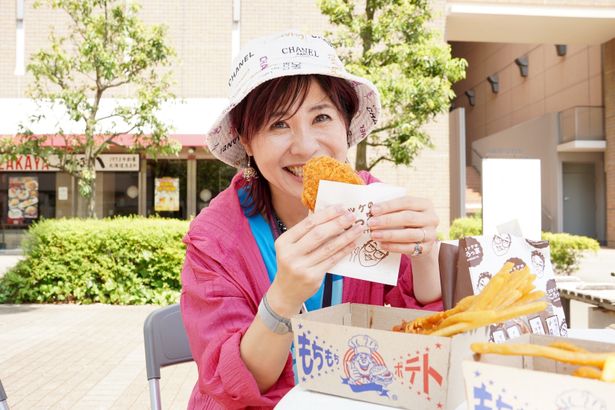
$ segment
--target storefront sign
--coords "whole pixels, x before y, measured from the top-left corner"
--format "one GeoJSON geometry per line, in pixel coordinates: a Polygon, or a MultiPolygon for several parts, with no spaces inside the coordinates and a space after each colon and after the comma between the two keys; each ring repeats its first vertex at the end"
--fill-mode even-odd
{"type": "MultiPolygon", "coordinates": [[[[8,161],[5,163],[0,163],[0,172],[39,172],[58,171],[59,169],[50,165],[58,164],[58,157],[53,155],[46,160],[32,155],[22,155],[17,157],[14,161],[8,161]]],[[[109,171],[120,172],[127,171],[139,171],[139,154],[102,154],[97,157],[95,164],[95,169],[102,172],[109,171]]],[[[75,158],[80,161],[83,161],[84,155],[76,155],[75,158]]]]}
{"type": "Polygon", "coordinates": [[[167,211],[175,212],[180,210],[179,203],[179,178],[162,177],[164,178],[155,178],[155,191],[154,208],[156,212],[167,211]]]}
{"type": "Polygon", "coordinates": [[[50,166],[46,161],[41,158],[30,155],[20,155],[13,161],[8,161],[4,163],[0,163],[0,172],[23,172],[32,171],[36,172],[53,171],[58,171],[58,169],[50,166]]]}
{"type": "Polygon", "coordinates": [[[64,201],[68,200],[68,187],[64,186],[60,186],[59,188],[58,186],[58,200],[64,201]]]}
{"type": "Polygon", "coordinates": [[[96,171],[139,171],[139,154],[102,154],[97,157],[96,164],[96,171]]]}
{"type": "Polygon", "coordinates": [[[25,219],[34,219],[38,218],[38,177],[9,177],[8,204],[8,213],[7,224],[23,224],[25,219]]]}

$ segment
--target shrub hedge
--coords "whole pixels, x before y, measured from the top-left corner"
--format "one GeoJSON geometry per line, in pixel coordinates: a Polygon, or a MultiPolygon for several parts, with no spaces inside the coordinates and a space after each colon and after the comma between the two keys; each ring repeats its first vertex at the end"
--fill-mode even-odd
{"type": "MultiPolygon", "coordinates": [[[[583,236],[573,235],[565,233],[557,233],[543,232],[541,236],[543,240],[548,240],[550,244],[551,260],[556,273],[565,274],[570,274],[574,272],[578,269],[580,261],[585,251],[597,251],[599,248],[599,244],[595,239],[583,236]]],[[[459,239],[466,236],[476,236],[482,234],[482,221],[479,215],[474,217],[459,218],[453,221],[450,228],[449,235],[450,239],[459,239]]]]}
{"type": "Polygon", "coordinates": [[[556,272],[568,275],[575,272],[579,268],[579,263],[585,251],[591,251],[595,252],[600,248],[599,244],[595,239],[583,236],[572,235],[565,233],[558,233],[542,232],[542,239],[550,241],[551,260],[556,272]]]}
{"type": "Polygon", "coordinates": [[[473,216],[471,217],[459,218],[454,220],[450,227],[449,231],[449,235],[450,239],[459,239],[468,236],[478,236],[482,234],[482,219],[478,216],[473,216]]]}
{"type": "Polygon", "coordinates": [[[188,222],[170,219],[134,217],[119,217],[110,219],[56,219],[44,220],[31,227],[23,244],[24,258],[0,280],[0,303],[49,303],[168,304],[178,301],[180,287],[180,274],[186,248],[181,241],[188,228],[188,222]]]}

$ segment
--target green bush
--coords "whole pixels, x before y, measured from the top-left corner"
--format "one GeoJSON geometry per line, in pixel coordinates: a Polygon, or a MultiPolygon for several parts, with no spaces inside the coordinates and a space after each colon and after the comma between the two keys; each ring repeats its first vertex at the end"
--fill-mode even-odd
{"type": "Polygon", "coordinates": [[[479,214],[478,216],[467,217],[455,219],[451,225],[449,232],[450,239],[459,239],[468,236],[478,236],[482,234],[482,220],[479,214]]]}
{"type": "Polygon", "coordinates": [[[572,235],[565,233],[556,233],[542,232],[542,239],[550,241],[551,260],[556,272],[562,274],[570,274],[574,272],[578,269],[580,261],[585,251],[597,251],[599,248],[599,244],[595,239],[583,236],[572,235]]]}
{"type": "Polygon", "coordinates": [[[186,248],[181,241],[188,228],[188,221],[157,218],[121,217],[110,219],[60,219],[44,220],[31,227],[23,244],[25,258],[0,279],[0,303],[77,303],[142,304],[146,303],[167,304],[177,302],[181,288],[180,273],[186,248]]]}
{"type": "MultiPolygon", "coordinates": [[[[580,261],[585,251],[597,251],[599,248],[599,243],[594,239],[588,237],[568,234],[566,233],[558,233],[542,232],[542,239],[550,242],[551,259],[555,272],[561,274],[570,274],[574,272],[578,269],[580,261]]],[[[450,239],[459,239],[466,236],[477,236],[482,235],[482,221],[479,215],[471,217],[460,218],[453,221],[450,228],[449,235],[450,239]]]]}

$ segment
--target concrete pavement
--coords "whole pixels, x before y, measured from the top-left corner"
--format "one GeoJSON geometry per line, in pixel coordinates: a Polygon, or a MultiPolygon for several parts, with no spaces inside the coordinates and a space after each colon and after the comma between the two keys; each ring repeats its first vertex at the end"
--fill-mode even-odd
{"type": "MultiPolygon", "coordinates": [[[[146,317],[157,306],[65,305],[0,305],[0,377],[6,391],[11,409],[149,409],[149,399],[143,345],[143,323],[146,317]]],[[[164,409],[185,409],[193,386],[197,378],[196,365],[193,362],[161,369],[161,394],[164,409]]]]}
{"type": "Polygon", "coordinates": [[[21,255],[4,254],[0,254],[0,277],[1,277],[11,268],[16,265],[19,261],[23,259],[23,256],[21,255]]]}
{"type": "MultiPolygon", "coordinates": [[[[8,402],[12,409],[149,409],[149,399],[145,368],[142,327],[146,317],[157,306],[63,305],[0,305],[0,378],[8,395],[8,402]]],[[[196,365],[192,362],[162,369],[161,385],[163,409],[185,409],[197,375],[196,365]]],[[[596,254],[589,254],[583,259],[580,270],[575,275],[587,281],[615,281],[610,272],[615,271],[615,249],[602,249],[596,254]]],[[[573,301],[571,305],[572,325],[580,328],[587,327],[587,305],[573,301]]],[[[18,261],[18,255],[0,255],[0,272],[18,261]]]]}

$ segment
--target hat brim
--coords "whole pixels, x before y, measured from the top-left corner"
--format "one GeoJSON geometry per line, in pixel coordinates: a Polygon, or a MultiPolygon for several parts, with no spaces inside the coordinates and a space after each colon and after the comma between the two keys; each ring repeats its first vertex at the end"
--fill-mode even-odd
{"type": "Polygon", "coordinates": [[[333,69],[329,66],[317,66],[312,63],[309,67],[271,76],[271,72],[265,72],[259,76],[258,74],[248,82],[250,87],[240,90],[229,103],[216,120],[206,136],[206,143],[211,153],[220,160],[233,167],[242,168],[247,166],[247,154],[235,129],[231,126],[230,112],[253,90],[260,85],[272,79],[286,76],[319,74],[343,79],[349,82],[357,94],[358,100],[358,109],[350,123],[348,131],[348,146],[351,147],[357,144],[367,136],[377,123],[381,110],[379,95],[377,88],[367,79],[353,75],[342,69],[333,69]]]}

